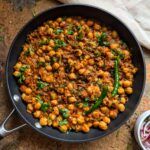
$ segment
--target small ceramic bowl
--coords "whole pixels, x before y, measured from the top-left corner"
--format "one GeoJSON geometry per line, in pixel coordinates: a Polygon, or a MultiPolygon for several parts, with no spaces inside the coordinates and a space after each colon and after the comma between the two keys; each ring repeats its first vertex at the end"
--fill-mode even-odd
{"type": "Polygon", "coordinates": [[[137,120],[134,128],[134,135],[136,139],[136,140],[140,146],[143,150],[147,150],[144,146],[141,140],[140,132],[141,126],[145,119],[149,116],[150,116],[150,110],[149,110],[145,112],[140,115],[137,120]]]}

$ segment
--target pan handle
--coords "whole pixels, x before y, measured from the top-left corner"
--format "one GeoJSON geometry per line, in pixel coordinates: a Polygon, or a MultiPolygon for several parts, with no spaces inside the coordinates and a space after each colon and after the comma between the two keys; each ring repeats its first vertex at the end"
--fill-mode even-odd
{"type": "Polygon", "coordinates": [[[28,124],[23,124],[12,129],[9,129],[9,130],[5,128],[5,126],[8,121],[15,111],[15,107],[6,118],[0,125],[0,140],[9,134],[27,125],[28,124]]]}

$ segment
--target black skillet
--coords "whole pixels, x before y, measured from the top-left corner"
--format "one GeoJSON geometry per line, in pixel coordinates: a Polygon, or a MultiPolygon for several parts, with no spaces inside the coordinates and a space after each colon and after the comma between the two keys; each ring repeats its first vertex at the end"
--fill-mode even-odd
{"type": "Polygon", "coordinates": [[[7,59],[6,68],[6,75],[7,87],[10,98],[14,106],[14,109],[4,122],[0,125],[0,136],[3,137],[9,133],[16,130],[20,128],[20,126],[14,129],[12,130],[5,130],[4,126],[7,120],[15,110],[16,110],[26,123],[38,132],[50,138],[62,141],[69,142],[82,142],[95,140],[103,137],[111,133],[123,125],[129,118],[132,115],[140,101],[143,91],[145,83],[145,66],[143,57],[142,50],[135,37],[131,31],[118,19],[109,13],[105,11],[98,8],[92,6],[86,5],[74,4],[76,5],[62,5],[48,10],[42,13],[31,20],[23,27],[14,40],[9,51],[7,59]],[[34,119],[26,110],[26,105],[21,101],[21,97],[19,89],[15,79],[12,74],[13,72],[13,68],[22,50],[22,46],[25,42],[27,35],[28,34],[41,25],[46,21],[50,19],[54,19],[61,16],[82,16],[88,18],[92,18],[105,24],[106,25],[111,27],[117,31],[122,39],[125,41],[131,50],[132,55],[132,59],[135,66],[138,67],[138,71],[135,76],[135,80],[133,86],[134,92],[129,98],[129,100],[126,105],[126,110],[122,113],[119,114],[117,118],[110,123],[108,130],[104,131],[97,129],[92,128],[89,133],[83,133],[81,132],[77,133],[72,131],[68,134],[62,133],[56,129],[49,127],[38,128],[37,124],[38,120],[34,119]]]}

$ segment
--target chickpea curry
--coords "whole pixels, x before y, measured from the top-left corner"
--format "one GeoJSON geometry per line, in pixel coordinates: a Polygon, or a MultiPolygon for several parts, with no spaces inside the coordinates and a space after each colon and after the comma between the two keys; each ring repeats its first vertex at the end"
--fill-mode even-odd
{"type": "Polygon", "coordinates": [[[129,49],[125,43],[120,38],[117,32],[93,20],[87,19],[80,17],[60,17],[56,19],[48,21],[28,35],[27,38],[17,62],[14,67],[14,72],[13,74],[17,79],[22,96],[22,100],[27,104],[27,112],[31,113],[34,117],[39,119],[41,126],[51,126],[57,128],[62,132],[66,132],[72,130],[77,131],[89,132],[91,127],[98,128],[102,130],[107,130],[108,126],[112,119],[115,119],[119,113],[125,111],[125,104],[128,100],[128,96],[133,93],[132,85],[133,86],[134,75],[137,71],[132,62],[132,57],[129,49]]]}

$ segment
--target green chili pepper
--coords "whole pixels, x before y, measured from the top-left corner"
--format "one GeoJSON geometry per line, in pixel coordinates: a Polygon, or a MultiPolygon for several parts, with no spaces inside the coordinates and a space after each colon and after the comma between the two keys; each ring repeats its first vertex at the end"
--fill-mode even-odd
{"type": "Polygon", "coordinates": [[[113,97],[117,94],[119,86],[119,57],[117,57],[115,61],[114,68],[115,79],[114,84],[114,88],[112,92],[112,95],[113,97]]]}
{"type": "Polygon", "coordinates": [[[85,112],[86,115],[92,112],[99,107],[105,97],[107,96],[108,88],[107,86],[104,86],[100,97],[98,98],[97,99],[95,103],[89,110],[85,112]]]}

